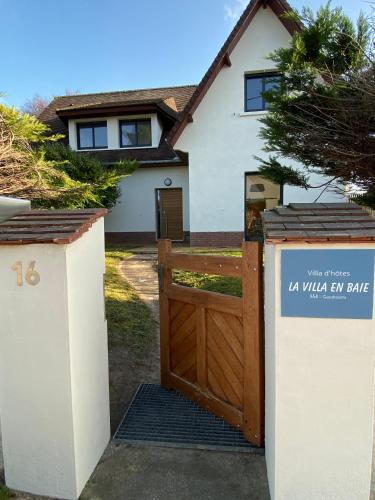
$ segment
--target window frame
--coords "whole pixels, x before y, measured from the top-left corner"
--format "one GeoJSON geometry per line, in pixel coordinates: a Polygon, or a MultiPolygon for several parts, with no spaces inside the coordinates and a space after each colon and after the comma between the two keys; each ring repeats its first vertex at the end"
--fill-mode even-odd
{"type": "Polygon", "coordinates": [[[138,118],[136,119],[125,119],[119,120],[119,142],[120,148],[132,149],[133,148],[145,148],[152,147],[152,122],[151,118],[138,118]],[[136,132],[137,144],[127,145],[123,145],[122,130],[122,124],[135,124],[136,128],[136,132]],[[150,125],[150,144],[139,144],[138,135],[138,123],[144,123],[146,122],[150,125]]]}
{"type": "Polygon", "coordinates": [[[76,122],[77,142],[77,150],[93,150],[108,149],[108,126],[107,121],[96,121],[94,122],[76,122]],[[95,146],[95,136],[94,131],[95,127],[103,127],[105,125],[107,136],[107,146],[95,146]],[[80,132],[81,128],[92,128],[92,141],[93,147],[82,147],[80,139],[80,132]]]}
{"type": "Polygon", "coordinates": [[[268,78],[281,77],[281,73],[273,71],[275,72],[250,73],[244,75],[244,109],[245,113],[250,113],[263,111],[267,111],[267,103],[262,94],[265,92],[265,80],[268,78]],[[257,109],[250,109],[252,110],[247,109],[248,104],[247,91],[247,81],[253,79],[262,79],[262,90],[260,96],[262,100],[262,107],[257,109]]]}

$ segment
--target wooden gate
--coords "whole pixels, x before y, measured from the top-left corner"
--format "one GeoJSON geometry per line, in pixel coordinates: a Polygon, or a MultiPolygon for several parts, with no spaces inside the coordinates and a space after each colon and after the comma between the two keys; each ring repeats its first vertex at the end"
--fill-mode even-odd
{"type": "Polygon", "coordinates": [[[159,240],[160,327],[161,335],[161,382],[164,387],[177,390],[233,425],[241,429],[246,439],[256,446],[263,446],[264,410],[264,366],[262,272],[262,244],[255,242],[243,243],[243,257],[211,256],[173,253],[170,240],[159,240]],[[172,283],[172,269],[181,269],[201,273],[242,278],[242,298],[182,286],[172,283]]]}

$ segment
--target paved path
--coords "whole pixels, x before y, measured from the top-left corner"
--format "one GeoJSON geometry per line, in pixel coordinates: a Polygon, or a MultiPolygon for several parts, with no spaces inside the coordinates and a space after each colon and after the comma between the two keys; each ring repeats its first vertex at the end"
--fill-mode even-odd
{"type": "Polygon", "coordinates": [[[159,322],[159,300],[158,277],[156,269],[157,263],[157,255],[154,251],[149,253],[138,253],[123,261],[121,265],[121,271],[126,279],[136,291],[140,298],[148,305],[157,321],[159,322]]]}
{"type": "Polygon", "coordinates": [[[83,493],[81,500],[270,500],[266,472],[264,456],[242,453],[218,452],[145,446],[116,445],[112,443],[83,493]]]}

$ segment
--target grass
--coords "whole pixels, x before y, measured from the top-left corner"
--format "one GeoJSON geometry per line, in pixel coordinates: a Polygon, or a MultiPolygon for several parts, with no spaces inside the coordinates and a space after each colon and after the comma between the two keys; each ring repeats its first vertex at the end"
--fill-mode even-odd
{"type": "Polygon", "coordinates": [[[11,491],[7,488],[2,486],[0,486],[0,500],[6,500],[12,498],[14,498],[14,496],[11,491]]]}
{"type": "Polygon", "coordinates": [[[181,252],[190,254],[213,255],[229,256],[242,257],[242,251],[239,249],[234,249],[212,248],[195,248],[191,247],[185,248],[186,247],[181,248],[173,248],[173,252],[181,252]]]}
{"type": "Polygon", "coordinates": [[[122,261],[132,255],[130,250],[124,247],[108,247],[106,250],[106,268],[105,285],[106,313],[108,324],[109,343],[113,345],[119,342],[133,348],[141,353],[148,350],[152,346],[153,335],[156,324],[151,312],[134,290],[121,274],[119,267],[122,261]]]}
{"type": "MultiPolygon", "coordinates": [[[[242,297],[242,281],[238,278],[210,275],[186,271],[180,270],[175,270],[173,274],[173,280],[175,283],[189,287],[197,288],[208,291],[212,291],[228,295],[242,297]]],[[[184,252],[188,253],[210,255],[233,256],[242,256],[241,250],[204,249],[197,250],[193,249],[184,250],[184,252]]]]}
{"type": "Polygon", "coordinates": [[[198,288],[203,290],[216,292],[228,295],[242,297],[242,283],[240,279],[236,278],[211,275],[190,272],[178,270],[173,272],[173,281],[178,284],[194,288],[198,288]]]}

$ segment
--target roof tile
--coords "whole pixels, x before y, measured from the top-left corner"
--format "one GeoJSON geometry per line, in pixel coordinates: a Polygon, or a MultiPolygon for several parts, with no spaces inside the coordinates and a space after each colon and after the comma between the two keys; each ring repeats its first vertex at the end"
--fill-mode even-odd
{"type": "Polygon", "coordinates": [[[265,236],[265,240],[271,243],[301,241],[312,242],[375,241],[375,220],[362,208],[351,203],[329,204],[320,204],[316,207],[312,204],[295,203],[285,207],[277,207],[271,211],[265,211],[262,215],[265,236]],[[314,215],[305,215],[307,211],[314,215]]]}
{"type": "Polygon", "coordinates": [[[33,210],[21,213],[7,220],[0,223],[0,245],[19,245],[40,243],[69,244],[76,240],[85,232],[90,228],[95,221],[107,213],[106,209],[84,209],[79,211],[75,210],[70,211],[68,210],[33,210]]]}

